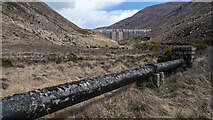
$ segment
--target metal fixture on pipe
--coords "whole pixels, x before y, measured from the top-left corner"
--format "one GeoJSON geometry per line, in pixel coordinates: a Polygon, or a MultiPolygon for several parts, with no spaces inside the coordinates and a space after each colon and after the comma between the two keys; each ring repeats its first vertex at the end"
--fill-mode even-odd
{"type": "Polygon", "coordinates": [[[162,63],[148,65],[142,68],[138,69],[130,70],[118,73],[116,73],[99,77],[85,79],[77,82],[73,82],[45,88],[37,90],[11,96],[6,97],[1,99],[2,113],[1,119],[16,118],[29,118],[34,119],[48,114],[59,110],[64,108],[81,102],[94,97],[110,91],[114,90],[118,88],[129,84],[151,75],[157,71],[161,72],[162,71],[166,71],[181,66],[186,62],[182,59],[177,59],[179,60],[170,61],[162,63]]]}

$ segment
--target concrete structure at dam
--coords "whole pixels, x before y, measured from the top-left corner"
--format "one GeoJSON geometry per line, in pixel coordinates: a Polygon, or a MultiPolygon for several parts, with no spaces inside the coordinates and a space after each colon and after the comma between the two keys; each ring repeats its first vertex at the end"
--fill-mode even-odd
{"type": "Polygon", "coordinates": [[[135,38],[142,35],[147,32],[149,32],[152,30],[150,29],[99,29],[95,30],[92,30],[103,35],[118,42],[123,39],[134,38],[135,38]]]}

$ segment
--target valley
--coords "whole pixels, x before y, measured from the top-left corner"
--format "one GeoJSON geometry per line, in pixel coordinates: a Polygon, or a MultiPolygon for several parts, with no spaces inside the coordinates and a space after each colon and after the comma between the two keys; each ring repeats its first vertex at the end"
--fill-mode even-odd
{"type": "MultiPolygon", "coordinates": [[[[96,77],[143,67],[148,64],[170,61],[172,47],[178,44],[187,44],[192,45],[197,49],[195,61],[192,67],[185,70],[180,70],[170,76],[166,76],[165,83],[158,88],[140,88],[134,83],[91,99],[87,101],[66,108],[42,117],[38,119],[53,118],[213,118],[212,89],[211,71],[212,69],[212,19],[212,3],[196,2],[185,2],[187,3],[173,2],[165,3],[147,7],[132,16],[107,27],[101,27],[102,30],[109,31],[113,29],[119,30],[123,29],[129,31],[137,29],[149,29],[150,31],[144,32],[136,37],[128,37],[123,40],[124,31],[118,41],[112,39],[112,34],[109,38],[92,30],[80,28],[59,14],[43,2],[2,2],[2,48],[0,52],[2,56],[0,69],[2,70],[1,83],[1,97],[6,97],[16,94],[20,94],[42,88],[49,87],[71,82],[76,82],[88,78],[96,77]]],[[[100,27],[94,30],[100,30],[100,27]]]]}

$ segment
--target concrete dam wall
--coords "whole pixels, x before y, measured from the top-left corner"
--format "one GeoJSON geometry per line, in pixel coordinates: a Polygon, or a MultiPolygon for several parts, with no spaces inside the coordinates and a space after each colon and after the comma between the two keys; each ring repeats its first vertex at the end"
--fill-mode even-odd
{"type": "Polygon", "coordinates": [[[149,32],[152,30],[150,29],[100,29],[96,30],[92,30],[103,35],[118,42],[123,39],[134,38],[135,38],[142,35],[147,32],[149,32]]]}

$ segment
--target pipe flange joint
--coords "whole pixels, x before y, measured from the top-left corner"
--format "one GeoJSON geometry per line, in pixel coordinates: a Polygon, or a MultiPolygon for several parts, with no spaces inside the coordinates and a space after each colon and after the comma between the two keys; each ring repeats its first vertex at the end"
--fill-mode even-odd
{"type": "Polygon", "coordinates": [[[157,65],[155,64],[147,64],[144,66],[150,66],[154,69],[154,73],[158,73],[159,72],[157,68],[157,65]]]}

